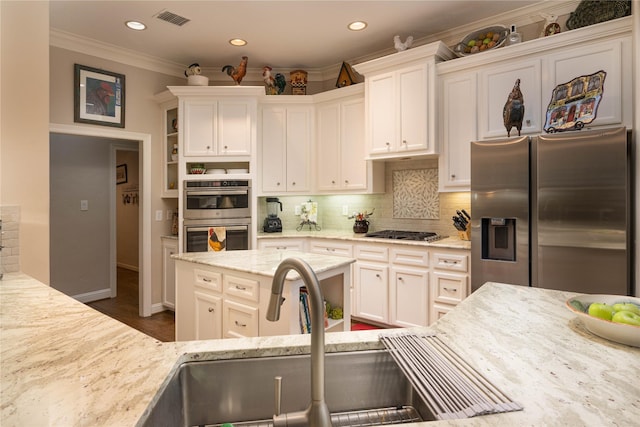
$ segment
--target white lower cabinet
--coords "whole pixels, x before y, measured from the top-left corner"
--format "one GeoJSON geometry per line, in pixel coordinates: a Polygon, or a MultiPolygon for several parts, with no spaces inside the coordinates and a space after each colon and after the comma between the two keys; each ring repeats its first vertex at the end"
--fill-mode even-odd
{"type": "Polygon", "coordinates": [[[177,239],[168,237],[162,237],[162,258],[163,262],[162,279],[162,305],[171,310],[175,310],[175,295],[176,291],[175,284],[175,261],[170,257],[178,252],[178,244],[177,239]]]}
{"type": "Polygon", "coordinates": [[[460,251],[441,249],[433,251],[431,259],[432,266],[431,279],[431,299],[432,303],[430,317],[431,324],[437,320],[442,316],[455,307],[461,301],[468,296],[470,283],[469,276],[469,251],[460,251]]]}
{"type": "Polygon", "coordinates": [[[425,326],[429,325],[429,254],[428,249],[411,249],[399,247],[393,247],[390,251],[391,271],[389,304],[390,308],[390,321],[392,325],[404,327],[425,326]]]}
{"type": "Polygon", "coordinates": [[[354,316],[364,319],[372,320],[377,322],[388,323],[389,319],[388,300],[388,265],[372,263],[358,261],[355,266],[356,292],[356,299],[354,316]]]}
{"type": "Polygon", "coordinates": [[[254,337],[259,335],[259,318],[258,316],[259,312],[258,307],[229,300],[225,300],[223,304],[223,316],[224,338],[231,338],[254,337]]]}
{"type": "Polygon", "coordinates": [[[216,296],[206,292],[196,291],[194,295],[195,339],[199,340],[210,339],[218,339],[222,338],[222,300],[221,296],[216,296]]]}

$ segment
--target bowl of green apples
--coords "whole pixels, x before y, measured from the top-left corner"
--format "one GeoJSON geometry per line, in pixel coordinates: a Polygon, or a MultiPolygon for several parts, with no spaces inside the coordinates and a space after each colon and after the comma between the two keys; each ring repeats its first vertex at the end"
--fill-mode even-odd
{"type": "Polygon", "coordinates": [[[584,294],[573,297],[566,301],[567,308],[578,315],[582,320],[589,331],[594,334],[611,341],[636,347],[640,347],[640,298],[617,295],[584,294]]]}

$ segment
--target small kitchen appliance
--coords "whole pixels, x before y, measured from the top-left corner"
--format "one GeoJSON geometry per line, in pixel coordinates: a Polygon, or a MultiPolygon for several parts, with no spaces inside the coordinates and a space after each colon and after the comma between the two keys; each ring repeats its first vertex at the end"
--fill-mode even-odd
{"type": "Polygon", "coordinates": [[[280,218],[278,218],[278,212],[282,212],[282,204],[278,198],[272,197],[266,198],[267,212],[267,217],[264,221],[263,231],[268,233],[275,232],[282,232],[282,223],[280,218]]]}

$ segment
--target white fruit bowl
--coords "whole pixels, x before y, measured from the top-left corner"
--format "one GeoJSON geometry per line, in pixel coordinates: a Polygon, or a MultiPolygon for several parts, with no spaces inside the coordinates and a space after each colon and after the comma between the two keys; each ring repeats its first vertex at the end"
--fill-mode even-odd
{"type": "Polygon", "coordinates": [[[618,303],[630,302],[640,306],[640,298],[617,295],[602,295],[584,294],[571,298],[566,301],[567,308],[578,315],[584,323],[586,328],[592,333],[606,339],[619,343],[637,347],[640,347],[640,326],[618,323],[591,316],[586,312],[581,311],[572,305],[572,301],[579,301],[587,311],[589,304],[597,302],[612,305],[618,303]]]}

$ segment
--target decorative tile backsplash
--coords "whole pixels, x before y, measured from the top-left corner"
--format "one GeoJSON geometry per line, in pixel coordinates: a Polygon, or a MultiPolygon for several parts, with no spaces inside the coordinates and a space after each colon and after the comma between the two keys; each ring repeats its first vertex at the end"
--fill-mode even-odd
{"type": "Polygon", "coordinates": [[[393,218],[406,219],[439,219],[439,215],[440,207],[438,189],[438,169],[417,169],[413,170],[393,170],[393,218]]]}

